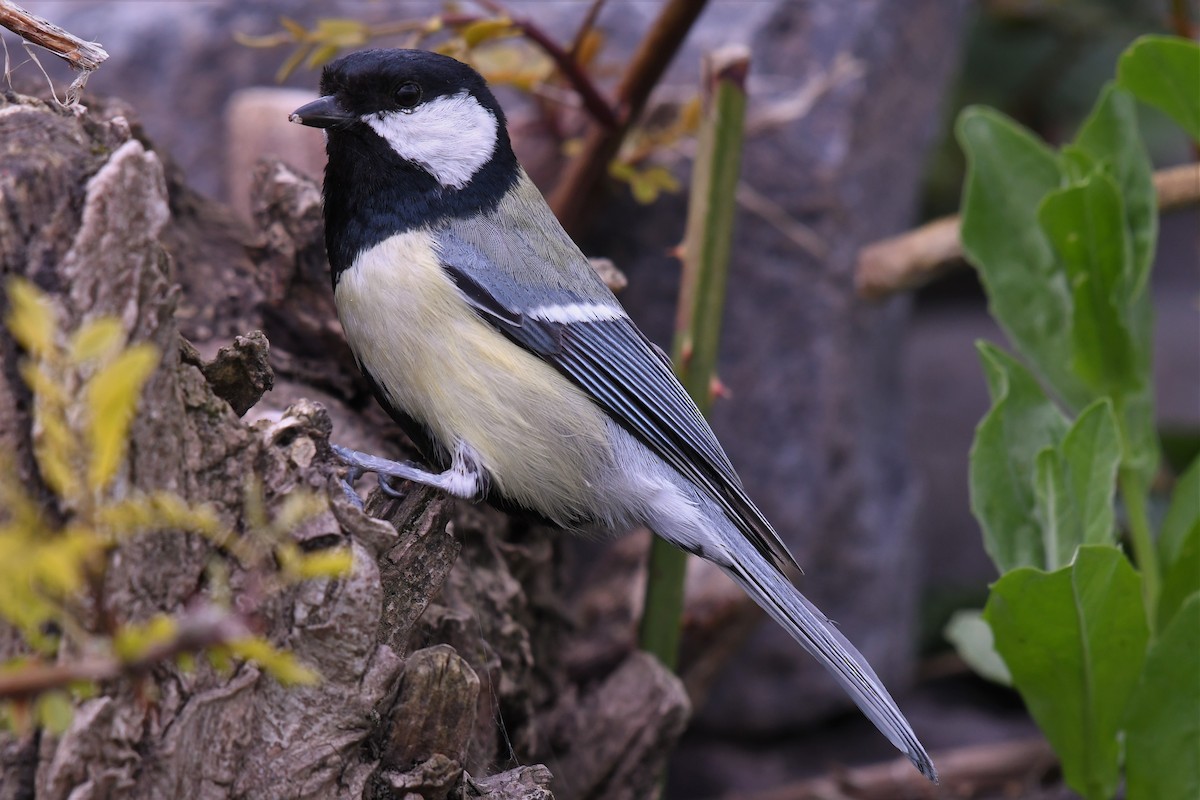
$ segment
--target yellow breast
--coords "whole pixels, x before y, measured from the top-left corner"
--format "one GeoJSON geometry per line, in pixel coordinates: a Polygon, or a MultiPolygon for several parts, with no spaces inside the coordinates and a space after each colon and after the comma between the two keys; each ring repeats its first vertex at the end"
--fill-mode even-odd
{"type": "Polygon", "coordinates": [[[351,349],[396,406],[428,428],[435,439],[452,453],[460,441],[475,450],[493,485],[506,497],[560,522],[585,515],[594,502],[591,489],[596,477],[611,466],[611,456],[603,415],[585,394],[546,363],[506,339],[475,314],[442,269],[428,233],[417,231],[394,236],[366,251],[339,277],[334,300],[351,349]]]}

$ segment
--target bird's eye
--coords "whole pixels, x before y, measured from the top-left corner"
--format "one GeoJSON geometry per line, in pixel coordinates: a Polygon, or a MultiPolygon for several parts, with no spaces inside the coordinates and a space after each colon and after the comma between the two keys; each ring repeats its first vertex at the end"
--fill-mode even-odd
{"type": "Polygon", "coordinates": [[[411,82],[406,82],[399,87],[395,93],[395,99],[400,108],[405,109],[412,109],[421,101],[421,90],[418,84],[411,82]]]}

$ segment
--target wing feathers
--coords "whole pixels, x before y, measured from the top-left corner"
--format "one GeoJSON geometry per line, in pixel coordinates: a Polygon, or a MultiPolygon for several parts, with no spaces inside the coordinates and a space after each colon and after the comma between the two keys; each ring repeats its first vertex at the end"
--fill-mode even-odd
{"type": "MultiPolygon", "coordinates": [[[[505,304],[476,277],[444,259],[442,264],[476,312],[512,340],[543,358],[593,397],[595,401],[656,454],[716,500],[755,549],[782,570],[800,569],[781,539],[746,494],[739,479],[704,418],[683,389],[662,356],[626,316],[568,323],[537,319],[505,304]]],[[[564,298],[563,304],[580,303],[580,298],[564,298]]]]}

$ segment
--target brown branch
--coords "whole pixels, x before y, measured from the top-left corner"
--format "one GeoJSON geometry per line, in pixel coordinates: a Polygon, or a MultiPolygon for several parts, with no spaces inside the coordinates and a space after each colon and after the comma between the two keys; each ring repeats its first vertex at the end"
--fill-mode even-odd
{"type": "Polygon", "coordinates": [[[650,94],[706,4],[708,0],[669,0],[642,41],[623,77],[617,91],[617,124],[610,128],[593,125],[586,137],[581,153],[569,163],[551,198],[551,206],[568,231],[576,231],[597,186],[607,173],[608,164],[616,154],[628,130],[640,115],[650,94]]]}
{"type": "Polygon", "coordinates": [[[47,691],[63,688],[77,682],[99,682],[143,674],[159,664],[187,653],[191,653],[248,636],[249,632],[240,618],[214,606],[203,606],[176,619],[176,632],[170,639],[153,645],[135,659],[125,661],[109,656],[95,656],[73,662],[46,665],[34,664],[0,675],[0,698],[7,700],[29,699],[47,691]]]}
{"type": "MultiPolygon", "coordinates": [[[[860,250],[856,270],[856,284],[859,295],[869,299],[881,299],[895,293],[920,287],[960,263],[963,255],[959,232],[960,216],[953,215],[938,219],[901,235],[867,245],[860,250]]],[[[1193,163],[1160,170],[1154,173],[1154,182],[1158,197],[1158,208],[1163,212],[1200,204],[1200,164],[1193,163]]]]}
{"type": "Polygon", "coordinates": [[[833,775],[803,781],[763,792],[732,795],[727,800],[829,800],[833,798],[853,798],[857,800],[892,800],[896,798],[978,797],[987,792],[1039,783],[1055,770],[1058,760],[1047,742],[1039,738],[970,746],[935,754],[942,785],[936,786],[914,771],[906,758],[899,758],[890,762],[840,771],[833,775]]]}
{"type": "Polygon", "coordinates": [[[99,44],[84,41],[44,19],[31,13],[9,0],[0,0],[0,25],[27,41],[42,47],[67,61],[73,68],[85,72],[94,71],[109,55],[99,44]]]}
{"type": "Polygon", "coordinates": [[[552,59],[559,70],[579,95],[584,106],[594,120],[607,129],[616,128],[619,118],[612,105],[604,98],[591,78],[579,65],[572,55],[566,51],[536,23],[528,19],[514,17],[498,0],[474,0],[477,4],[495,14],[506,18],[528,38],[537,45],[552,59]]]}

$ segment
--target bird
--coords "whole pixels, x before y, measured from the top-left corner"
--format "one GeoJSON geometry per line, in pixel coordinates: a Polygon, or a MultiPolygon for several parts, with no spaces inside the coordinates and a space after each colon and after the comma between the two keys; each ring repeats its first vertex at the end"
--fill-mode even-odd
{"type": "Polygon", "coordinates": [[[325,131],[327,159],[323,185],[325,236],[336,310],[350,349],[378,401],[410,437],[425,463],[398,462],[341,447],[335,449],[353,476],[376,472],[383,487],[396,478],[434,487],[451,495],[528,511],[564,529],[586,533],[621,532],[643,526],[681,549],[716,564],[832,674],[870,720],[930,781],[938,780],[933,763],[901,711],[864,657],[787,577],[800,569],[778,533],[755,506],[716,437],[675,376],[670,361],[636,326],[559,222],[514,155],[503,111],[480,73],[452,57],[417,49],[367,49],[343,55],[322,68],[317,99],[293,111],[289,120],[325,131]]]}

